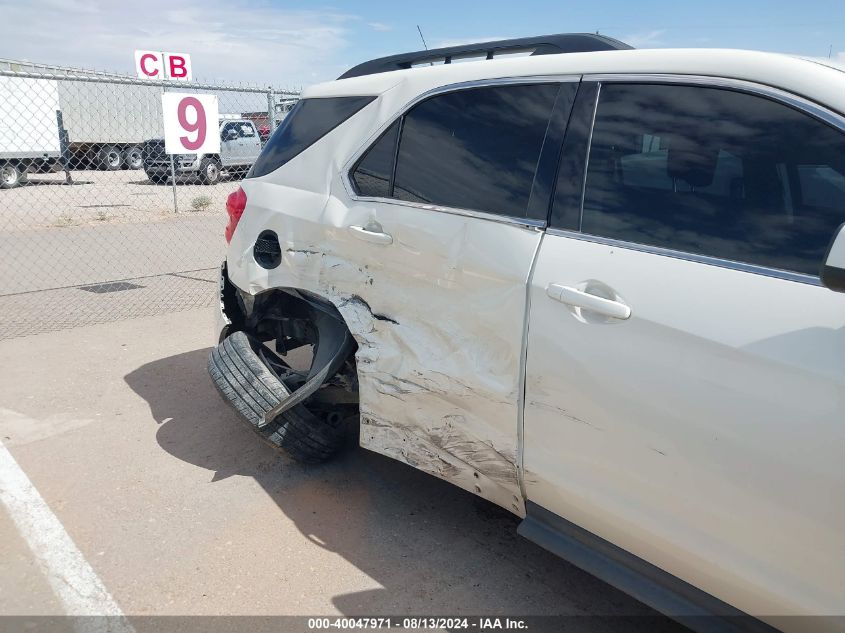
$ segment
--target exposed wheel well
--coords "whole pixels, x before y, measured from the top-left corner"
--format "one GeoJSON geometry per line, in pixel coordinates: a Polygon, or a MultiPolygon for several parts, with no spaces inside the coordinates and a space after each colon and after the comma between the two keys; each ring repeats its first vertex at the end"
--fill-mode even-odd
{"type": "Polygon", "coordinates": [[[348,325],[336,307],[326,299],[308,291],[291,288],[279,288],[266,291],[254,296],[240,291],[226,280],[221,299],[225,312],[232,323],[223,334],[222,339],[237,331],[242,331],[261,342],[269,349],[264,359],[272,371],[277,371],[285,366],[285,357],[294,350],[307,346],[311,347],[311,361],[309,369],[297,376],[284,377],[283,381],[296,396],[297,402],[312,403],[316,400],[323,404],[333,402],[357,406],[358,379],[354,356],[357,346],[348,325]]]}

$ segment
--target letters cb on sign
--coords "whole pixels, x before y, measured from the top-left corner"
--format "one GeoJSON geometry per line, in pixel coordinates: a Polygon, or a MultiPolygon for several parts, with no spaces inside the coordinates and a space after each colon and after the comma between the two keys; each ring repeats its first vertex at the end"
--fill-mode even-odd
{"type": "Polygon", "coordinates": [[[218,102],[217,95],[168,92],[162,94],[162,102],[164,122],[165,150],[168,154],[200,153],[207,154],[220,153],[218,102]]]}
{"type": "Polygon", "coordinates": [[[135,50],[135,65],[138,78],[143,79],[187,81],[192,81],[192,68],[190,55],[186,53],[178,53],[141,50],[135,50]]]}

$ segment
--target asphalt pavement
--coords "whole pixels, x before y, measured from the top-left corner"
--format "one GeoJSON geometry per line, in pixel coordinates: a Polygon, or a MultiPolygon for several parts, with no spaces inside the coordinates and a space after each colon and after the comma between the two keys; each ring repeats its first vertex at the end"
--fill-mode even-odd
{"type": "Polygon", "coordinates": [[[204,370],[212,339],[212,313],[206,308],[81,327],[0,341],[0,438],[9,455],[0,470],[6,486],[0,509],[0,614],[28,617],[65,614],[76,601],[121,610],[130,625],[145,616],[229,615],[566,615],[575,617],[552,625],[552,630],[603,631],[673,631],[682,629],[623,594],[516,535],[518,518],[468,493],[404,465],[352,446],[340,458],[321,466],[302,466],[266,445],[220,400],[204,370]],[[68,597],[63,587],[76,583],[91,589],[68,597]]]}

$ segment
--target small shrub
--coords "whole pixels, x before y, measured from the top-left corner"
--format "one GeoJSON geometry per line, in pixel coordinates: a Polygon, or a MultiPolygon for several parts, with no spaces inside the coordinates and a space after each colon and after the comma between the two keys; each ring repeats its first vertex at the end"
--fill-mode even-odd
{"type": "Polygon", "coordinates": [[[210,207],[213,201],[209,196],[205,195],[199,195],[201,196],[194,197],[191,201],[191,208],[196,211],[203,211],[210,207]]]}

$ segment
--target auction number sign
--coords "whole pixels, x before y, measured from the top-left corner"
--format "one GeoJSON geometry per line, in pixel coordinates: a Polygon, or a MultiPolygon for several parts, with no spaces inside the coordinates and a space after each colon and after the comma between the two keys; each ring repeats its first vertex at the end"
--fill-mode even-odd
{"type": "Polygon", "coordinates": [[[162,93],[162,104],[164,120],[165,152],[169,154],[200,153],[207,154],[220,153],[218,101],[217,95],[202,94],[162,93]]]}

